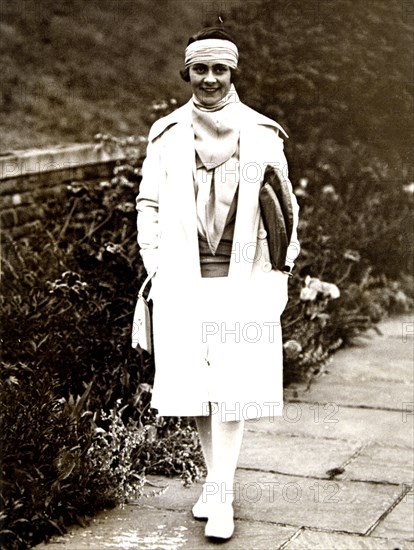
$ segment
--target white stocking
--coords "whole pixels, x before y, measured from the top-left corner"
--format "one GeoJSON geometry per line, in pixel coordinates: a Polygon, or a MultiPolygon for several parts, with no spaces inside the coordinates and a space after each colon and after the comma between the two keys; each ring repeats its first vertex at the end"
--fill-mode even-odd
{"type": "Polygon", "coordinates": [[[220,414],[212,414],[212,428],[213,468],[210,476],[213,481],[218,484],[218,493],[220,502],[224,503],[233,501],[233,483],[243,436],[244,424],[244,420],[223,422],[220,414]]]}
{"type": "Polygon", "coordinates": [[[207,477],[206,481],[210,480],[210,475],[213,469],[212,441],[211,422],[211,416],[200,416],[195,418],[203,454],[207,469],[207,477]]]}
{"type": "Polygon", "coordinates": [[[209,501],[222,502],[233,502],[233,489],[234,477],[243,436],[244,424],[244,420],[236,421],[222,422],[220,413],[216,410],[210,416],[200,417],[196,417],[196,421],[208,473],[204,490],[209,497],[209,501]]]}

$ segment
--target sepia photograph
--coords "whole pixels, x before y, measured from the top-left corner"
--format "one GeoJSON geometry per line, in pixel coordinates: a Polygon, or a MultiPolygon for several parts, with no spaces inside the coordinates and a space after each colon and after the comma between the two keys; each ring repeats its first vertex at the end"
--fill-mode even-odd
{"type": "Polygon", "coordinates": [[[271,550],[413,550],[414,535],[414,0],[0,0],[0,217],[1,221],[0,548],[6,550],[271,550]]]}

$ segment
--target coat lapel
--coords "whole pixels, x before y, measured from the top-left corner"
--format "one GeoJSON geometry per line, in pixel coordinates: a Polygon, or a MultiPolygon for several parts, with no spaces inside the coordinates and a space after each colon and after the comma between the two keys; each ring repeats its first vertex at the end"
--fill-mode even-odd
{"type": "Polygon", "coordinates": [[[166,162],[167,180],[167,190],[166,210],[169,219],[167,223],[170,232],[166,237],[168,241],[168,246],[165,252],[169,257],[170,265],[181,265],[177,272],[192,277],[200,277],[199,255],[197,229],[197,218],[193,178],[193,172],[195,168],[194,137],[190,119],[183,114],[179,123],[169,130],[167,143],[165,145],[164,154],[168,157],[166,162]]]}
{"type": "Polygon", "coordinates": [[[242,126],[240,133],[240,172],[239,193],[233,243],[233,253],[230,266],[229,276],[244,281],[250,277],[255,259],[259,218],[258,200],[260,184],[262,180],[267,157],[259,125],[254,126],[250,124],[242,126]]]}

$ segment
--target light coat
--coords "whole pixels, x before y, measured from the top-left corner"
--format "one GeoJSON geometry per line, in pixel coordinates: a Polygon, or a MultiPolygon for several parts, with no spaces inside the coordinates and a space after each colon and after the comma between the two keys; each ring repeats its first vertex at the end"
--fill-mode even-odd
{"type": "MultiPolygon", "coordinates": [[[[249,418],[282,414],[283,389],[282,368],[282,344],[280,316],[286,306],[288,275],[271,268],[265,230],[260,217],[258,197],[265,168],[270,163],[287,179],[287,164],[279,132],[285,132],[277,123],[240,103],[240,160],[238,201],[232,252],[228,278],[221,285],[221,302],[216,315],[204,318],[203,292],[205,279],[201,279],[197,229],[197,219],[194,186],[195,154],[190,102],[155,123],[151,129],[146,159],[143,165],[143,176],[137,201],[138,217],[138,239],[145,267],[149,271],[156,271],[151,292],[153,303],[154,349],[156,370],[152,404],[162,415],[195,416],[208,414],[209,390],[209,370],[213,366],[220,382],[215,399],[230,411],[228,419],[249,418]],[[205,361],[207,343],[214,352],[214,366],[205,361]]],[[[297,236],[298,207],[289,181],[294,210],[295,224],[285,264],[292,266],[299,251],[297,236]]]]}

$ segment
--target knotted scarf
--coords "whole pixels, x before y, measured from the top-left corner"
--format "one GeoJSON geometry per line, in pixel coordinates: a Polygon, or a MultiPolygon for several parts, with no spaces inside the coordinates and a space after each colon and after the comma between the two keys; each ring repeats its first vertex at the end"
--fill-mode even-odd
{"type": "Polygon", "coordinates": [[[204,167],[207,173],[203,174],[211,180],[209,193],[204,213],[198,212],[204,217],[203,223],[211,252],[214,256],[224,231],[229,211],[237,190],[239,179],[239,166],[237,153],[240,130],[238,112],[239,98],[233,84],[227,95],[214,106],[207,107],[199,103],[197,98],[193,96],[192,122],[195,139],[195,147],[197,154],[197,168],[204,167]]]}

